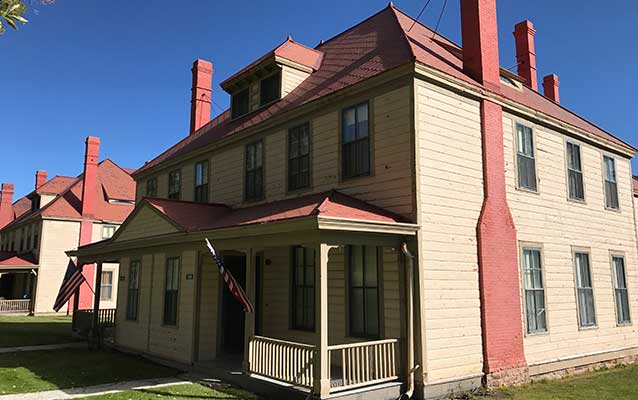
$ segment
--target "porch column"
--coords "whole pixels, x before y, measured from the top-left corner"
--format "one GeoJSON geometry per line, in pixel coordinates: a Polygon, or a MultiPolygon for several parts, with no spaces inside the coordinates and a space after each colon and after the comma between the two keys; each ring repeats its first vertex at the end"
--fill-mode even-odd
{"type": "Polygon", "coordinates": [[[330,392],[330,363],[328,351],[328,270],[329,250],[335,246],[332,246],[322,243],[316,246],[315,253],[315,283],[316,287],[315,292],[315,343],[313,389],[315,395],[321,398],[325,398],[329,396],[330,392]]]}
{"type": "MultiPolygon", "coordinates": [[[[245,251],[246,257],[246,283],[245,292],[252,304],[256,306],[255,301],[256,282],[255,282],[256,260],[257,250],[252,248],[245,251]]],[[[255,332],[255,312],[249,313],[245,313],[245,328],[243,370],[248,373],[251,369],[250,361],[251,359],[251,351],[250,342],[255,332]]]]}
{"type": "Polygon", "coordinates": [[[92,331],[93,343],[96,344],[99,349],[101,344],[99,340],[99,310],[101,291],[101,282],[102,266],[102,262],[98,262],[97,267],[95,273],[94,296],[93,316],[92,327],[92,331]]]}

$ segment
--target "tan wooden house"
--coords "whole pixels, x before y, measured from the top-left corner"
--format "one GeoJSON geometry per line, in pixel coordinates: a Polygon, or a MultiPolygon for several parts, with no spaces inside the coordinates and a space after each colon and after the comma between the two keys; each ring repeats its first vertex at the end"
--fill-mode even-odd
{"type": "Polygon", "coordinates": [[[138,196],[135,210],[113,238],[71,251],[83,263],[120,262],[121,270],[115,343],[120,348],[206,371],[274,397],[397,399],[401,393],[418,398],[436,398],[487,384],[514,383],[588,366],[636,358],[638,335],[633,319],[638,311],[638,262],[630,161],[636,149],[559,105],[557,76],[544,79],[544,94],[538,93],[533,27],[528,20],[515,28],[519,74],[499,68],[495,0],[461,0],[464,49],[421,24],[392,5],[312,49],[289,39],[220,84],[231,97],[231,108],[209,122],[212,64],[198,59],[193,66],[191,133],[134,173],[138,196]],[[245,314],[227,289],[205,245],[208,237],[256,307],[256,312],[245,314]]]}

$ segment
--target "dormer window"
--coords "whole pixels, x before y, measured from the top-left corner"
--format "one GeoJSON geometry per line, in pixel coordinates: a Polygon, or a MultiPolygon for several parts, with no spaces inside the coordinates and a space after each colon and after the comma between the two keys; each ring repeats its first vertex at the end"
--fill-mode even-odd
{"type": "Polygon", "coordinates": [[[234,119],[246,114],[249,112],[249,88],[246,88],[232,95],[232,118],[234,119]]]}
{"type": "Polygon", "coordinates": [[[274,74],[260,81],[260,106],[263,106],[273,101],[278,100],[281,96],[281,72],[279,71],[274,74]]]}
{"type": "Polygon", "coordinates": [[[35,195],[32,199],[31,204],[31,209],[33,211],[40,209],[41,199],[39,195],[35,195]]]}

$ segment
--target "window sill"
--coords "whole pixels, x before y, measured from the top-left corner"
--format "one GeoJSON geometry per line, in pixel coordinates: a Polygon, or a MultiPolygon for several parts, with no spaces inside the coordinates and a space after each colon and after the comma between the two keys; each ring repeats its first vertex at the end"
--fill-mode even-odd
{"type": "Polygon", "coordinates": [[[619,207],[617,208],[612,208],[605,206],[605,210],[610,212],[621,213],[621,209],[619,207]]]}
{"type": "Polygon", "coordinates": [[[598,325],[593,325],[589,326],[579,326],[579,331],[594,331],[599,329],[598,325]]]}
{"type": "Polygon", "coordinates": [[[540,337],[547,336],[550,334],[549,330],[544,330],[546,331],[533,332],[529,332],[525,334],[526,337],[530,337],[531,338],[536,337],[540,337]]]}
{"type": "Polygon", "coordinates": [[[568,197],[567,200],[570,203],[578,205],[586,206],[587,204],[588,203],[584,200],[586,199],[576,199],[568,197]]]}
{"type": "Polygon", "coordinates": [[[628,322],[617,323],[616,326],[617,327],[621,328],[624,327],[631,327],[633,325],[632,321],[626,321],[628,322]]]}
{"type": "Polygon", "coordinates": [[[540,193],[538,190],[538,188],[536,189],[527,188],[516,185],[516,190],[525,193],[537,195],[540,195],[540,193]]]}

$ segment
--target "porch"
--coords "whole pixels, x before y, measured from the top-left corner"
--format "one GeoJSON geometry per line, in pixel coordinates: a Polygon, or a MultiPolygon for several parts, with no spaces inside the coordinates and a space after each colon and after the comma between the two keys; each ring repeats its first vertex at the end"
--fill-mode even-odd
{"type": "Polygon", "coordinates": [[[34,309],[34,302],[37,285],[37,275],[38,267],[37,262],[32,254],[18,254],[14,252],[0,252],[0,314],[5,313],[31,313],[34,309]]]}

